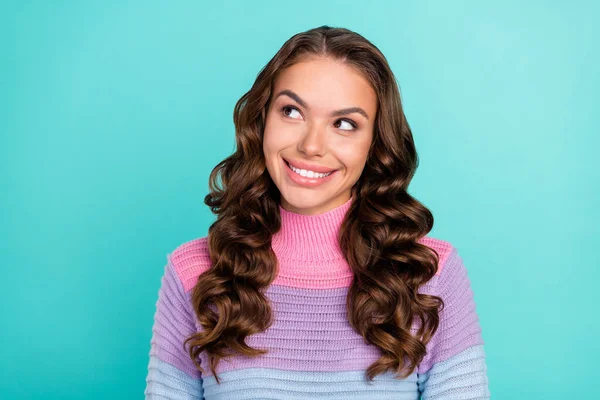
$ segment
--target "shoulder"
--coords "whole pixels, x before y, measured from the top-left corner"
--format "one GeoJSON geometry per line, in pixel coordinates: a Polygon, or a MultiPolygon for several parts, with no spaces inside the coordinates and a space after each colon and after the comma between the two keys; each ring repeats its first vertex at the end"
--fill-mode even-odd
{"type": "Polygon", "coordinates": [[[168,259],[172,266],[174,271],[183,285],[185,292],[187,292],[193,288],[197,282],[198,276],[210,268],[211,262],[208,249],[208,237],[201,237],[183,243],[178,246],[168,255],[168,259]]]}
{"type": "Polygon", "coordinates": [[[448,262],[456,253],[456,249],[450,242],[429,236],[426,236],[418,240],[419,243],[427,246],[435,250],[438,254],[439,258],[439,262],[437,271],[435,275],[439,276],[448,262]]]}

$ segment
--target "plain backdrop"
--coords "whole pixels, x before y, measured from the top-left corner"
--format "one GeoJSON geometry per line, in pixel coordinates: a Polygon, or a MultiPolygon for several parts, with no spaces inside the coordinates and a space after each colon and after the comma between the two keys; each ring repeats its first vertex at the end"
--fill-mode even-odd
{"type": "Polygon", "coordinates": [[[1,258],[0,399],[128,399],[143,398],[155,304],[167,254],[186,241],[205,236],[214,217],[203,203],[211,169],[234,150],[233,106],[249,88],[259,71],[291,35],[322,25],[346,27],[363,35],[384,52],[399,82],[406,114],[421,160],[409,192],[434,212],[435,226],[430,236],[451,242],[461,254],[469,273],[484,337],[492,399],[564,399],[600,397],[598,295],[600,228],[599,101],[598,2],[588,1],[281,1],[5,1],[0,7],[0,246],[1,258]]]}

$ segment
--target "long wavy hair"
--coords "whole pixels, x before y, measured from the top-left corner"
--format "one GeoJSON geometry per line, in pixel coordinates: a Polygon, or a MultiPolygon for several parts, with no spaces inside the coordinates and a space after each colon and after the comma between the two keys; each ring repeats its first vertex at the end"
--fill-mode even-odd
{"type": "Polygon", "coordinates": [[[209,228],[207,242],[212,267],[200,275],[192,293],[193,308],[202,329],[185,340],[184,347],[189,341],[189,355],[198,369],[203,371],[197,357],[205,350],[213,376],[220,382],[215,369],[220,359],[238,354],[253,357],[265,354],[268,350],[252,348],[245,343],[246,337],[266,330],[273,323],[272,310],[264,292],[276,277],[277,259],[271,247],[272,235],[281,228],[279,209],[280,193],[268,173],[262,148],[263,135],[273,82],[282,70],[310,56],[328,57],[356,68],[370,83],[377,94],[378,106],[374,129],[374,137],[362,175],[352,188],[352,203],[341,225],[339,243],[354,276],[347,298],[346,307],[350,326],[369,343],[378,347],[382,355],[365,371],[369,381],[389,369],[399,378],[406,378],[413,372],[426,354],[426,345],[438,328],[440,311],[445,307],[440,297],[418,293],[417,289],[435,275],[440,257],[435,250],[417,241],[431,231],[434,222],[431,212],[406,191],[418,165],[418,159],[411,131],[405,117],[395,76],[381,51],[362,36],[347,29],[322,26],[295,35],[289,39],[259,73],[251,89],[238,100],[233,113],[237,150],[213,168],[209,180],[209,193],[203,201],[218,218],[209,228]],[[413,320],[419,323],[417,335],[413,337],[410,331],[413,320]]]}

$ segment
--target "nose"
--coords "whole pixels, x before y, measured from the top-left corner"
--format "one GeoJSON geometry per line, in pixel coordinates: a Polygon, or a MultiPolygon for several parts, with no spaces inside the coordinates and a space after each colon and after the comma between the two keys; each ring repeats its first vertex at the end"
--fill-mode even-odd
{"type": "Polygon", "coordinates": [[[307,157],[314,156],[323,156],[325,151],[326,146],[326,142],[325,138],[326,132],[325,130],[320,128],[317,124],[313,124],[309,129],[307,129],[306,133],[298,143],[297,148],[298,151],[305,154],[307,157]]]}

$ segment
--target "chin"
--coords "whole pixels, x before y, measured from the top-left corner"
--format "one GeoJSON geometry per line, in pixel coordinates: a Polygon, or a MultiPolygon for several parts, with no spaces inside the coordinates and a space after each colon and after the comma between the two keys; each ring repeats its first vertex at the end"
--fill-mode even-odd
{"type": "Polygon", "coordinates": [[[282,206],[289,211],[305,214],[318,214],[327,211],[328,206],[334,199],[334,197],[328,197],[322,198],[314,193],[303,193],[302,195],[291,198],[282,195],[281,200],[282,206]]]}

